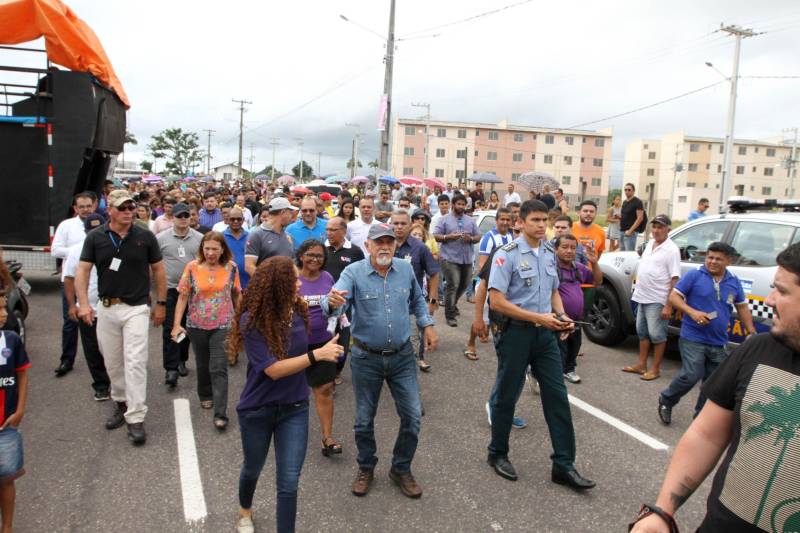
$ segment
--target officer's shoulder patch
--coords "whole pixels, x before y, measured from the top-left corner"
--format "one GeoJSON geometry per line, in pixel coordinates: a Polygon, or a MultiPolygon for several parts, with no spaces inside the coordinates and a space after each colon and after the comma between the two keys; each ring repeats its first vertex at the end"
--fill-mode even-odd
{"type": "Polygon", "coordinates": [[[514,241],[510,242],[510,243],[503,245],[500,249],[507,252],[513,250],[518,247],[518,243],[514,241]]]}

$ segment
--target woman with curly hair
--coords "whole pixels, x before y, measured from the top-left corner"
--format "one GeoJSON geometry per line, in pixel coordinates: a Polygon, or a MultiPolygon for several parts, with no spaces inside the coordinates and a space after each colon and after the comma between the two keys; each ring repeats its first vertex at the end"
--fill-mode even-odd
{"type": "Polygon", "coordinates": [[[277,532],[295,532],[298,483],[306,452],[308,435],[308,401],[309,391],[304,370],[318,361],[335,362],[344,349],[336,343],[338,335],[317,350],[309,349],[309,307],[299,293],[300,283],[297,269],[290,258],[276,255],[263,262],[252,276],[237,312],[228,339],[228,359],[234,363],[240,350],[243,346],[248,360],[246,381],[237,406],[244,458],[239,481],[239,498],[240,508],[237,529],[240,533],[253,532],[252,511],[253,495],[273,437],[275,446],[277,497],[277,532]]]}

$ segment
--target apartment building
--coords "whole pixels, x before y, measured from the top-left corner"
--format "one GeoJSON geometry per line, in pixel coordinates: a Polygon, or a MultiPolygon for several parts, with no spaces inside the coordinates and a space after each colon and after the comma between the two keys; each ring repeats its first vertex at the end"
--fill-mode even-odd
{"type": "MultiPolygon", "coordinates": [[[[521,174],[535,170],[548,172],[558,179],[571,207],[577,205],[581,198],[592,199],[604,207],[608,192],[612,134],[612,129],[595,131],[581,130],[557,130],[550,128],[510,125],[505,121],[495,124],[439,121],[431,120],[428,126],[427,175],[455,184],[476,172],[489,172],[495,174],[505,182],[494,186],[502,198],[507,183],[515,183],[521,174]]],[[[425,175],[426,159],[426,119],[400,119],[394,125],[391,172],[394,176],[413,175],[419,177],[425,175]]]]}
{"type": "MultiPolygon", "coordinates": [[[[650,216],[660,213],[669,213],[674,220],[686,220],[701,198],[709,198],[711,206],[708,213],[717,213],[724,156],[724,138],[688,136],[682,131],[666,134],[659,139],[638,139],[626,144],[623,175],[625,183],[630,182],[636,185],[638,195],[643,201],[650,216]]],[[[732,183],[731,194],[759,199],[764,198],[786,199],[790,197],[790,180],[786,162],[792,158],[792,146],[779,137],[762,141],[738,139],[734,140],[731,174],[732,183]]]]}

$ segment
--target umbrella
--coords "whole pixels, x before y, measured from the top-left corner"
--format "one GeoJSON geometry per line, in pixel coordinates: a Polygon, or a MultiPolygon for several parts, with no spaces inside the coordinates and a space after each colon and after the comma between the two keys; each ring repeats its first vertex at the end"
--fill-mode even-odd
{"type": "Polygon", "coordinates": [[[298,185],[291,188],[290,187],[290,191],[294,194],[302,194],[300,195],[310,194],[312,191],[306,187],[302,185],[298,185]]]}
{"type": "Polygon", "coordinates": [[[206,183],[211,183],[214,181],[214,177],[209,175],[207,176],[203,176],[200,180],[206,183]]]}
{"type": "Polygon", "coordinates": [[[350,181],[350,178],[346,176],[342,176],[336,175],[335,174],[325,178],[325,182],[329,184],[334,183],[346,183],[350,181]]]}
{"type": "Polygon", "coordinates": [[[264,174],[260,174],[256,176],[255,177],[254,179],[258,181],[266,181],[270,180],[270,177],[268,175],[264,174]]]}
{"type": "Polygon", "coordinates": [[[362,183],[366,183],[370,181],[368,177],[364,176],[356,176],[350,180],[350,183],[357,184],[362,183]]]}
{"type": "Polygon", "coordinates": [[[400,183],[407,186],[419,186],[423,185],[423,180],[419,178],[412,176],[405,176],[400,178],[400,183]]]}
{"type": "Polygon", "coordinates": [[[276,181],[280,184],[289,184],[294,183],[295,179],[293,176],[287,175],[282,175],[276,181]]]}
{"type": "Polygon", "coordinates": [[[337,173],[333,172],[335,173],[328,173],[320,175],[319,177],[323,179],[326,179],[330,177],[337,176],[337,173]]]}
{"type": "Polygon", "coordinates": [[[503,180],[496,175],[492,173],[484,172],[478,172],[467,178],[468,180],[473,181],[477,183],[503,183],[503,180]]]}
{"type": "Polygon", "coordinates": [[[163,181],[163,177],[156,175],[148,175],[141,179],[146,183],[159,183],[163,181]]]}
{"type": "Polygon", "coordinates": [[[443,191],[447,188],[441,180],[434,178],[425,178],[424,181],[425,186],[431,189],[438,187],[443,191]]]}
{"type": "Polygon", "coordinates": [[[378,178],[380,182],[385,183],[391,185],[393,185],[400,182],[401,181],[394,177],[389,175],[385,175],[378,178]]]}
{"type": "Polygon", "coordinates": [[[134,183],[142,181],[142,178],[138,176],[132,176],[134,177],[127,178],[127,180],[126,181],[130,183],[134,183]]]}
{"type": "Polygon", "coordinates": [[[524,173],[518,178],[517,182],[524,187],[528,188],[530,190],[541,191],[546,183],[548,185],[553,189],[558,189],[561,185],[557,179],[552,174],[541,171],[533,171],[524,173]]]}
{"type": "Polygon", "coordinates": [[[197,181],[197,178],[194,176],[186,176],[186,177],[182,179],[182,181],[187,182],[193,182],[197,181]]]}

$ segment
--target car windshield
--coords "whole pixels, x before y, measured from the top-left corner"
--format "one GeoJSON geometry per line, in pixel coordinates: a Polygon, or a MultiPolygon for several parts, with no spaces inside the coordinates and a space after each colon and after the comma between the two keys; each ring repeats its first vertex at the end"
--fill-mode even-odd
{"type": "Polygon", "coordinates": [[[795,232],[795,227],[781,224],[761,222],[744,221],[739,223],[731,244],[741,254],[736,264],[744,266],[776,266],[776,256],[789,245],[795,232]]]}

